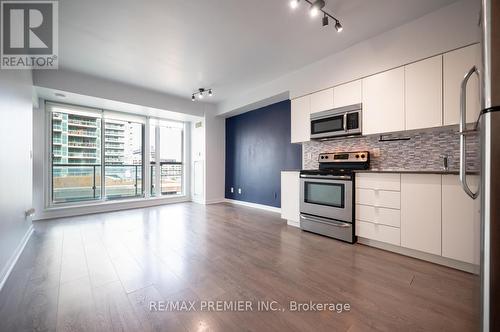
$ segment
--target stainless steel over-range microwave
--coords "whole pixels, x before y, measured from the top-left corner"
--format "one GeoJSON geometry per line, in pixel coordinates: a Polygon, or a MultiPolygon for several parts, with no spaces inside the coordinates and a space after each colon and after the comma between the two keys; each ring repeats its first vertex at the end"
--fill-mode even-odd
{"type": "Polygon", "coordinates": [[[325,139],[334,137],[345,136],[358,135],[362,134],[362,104],[356,104],[315,113],[310,115],[311,139],[325,139]]]}

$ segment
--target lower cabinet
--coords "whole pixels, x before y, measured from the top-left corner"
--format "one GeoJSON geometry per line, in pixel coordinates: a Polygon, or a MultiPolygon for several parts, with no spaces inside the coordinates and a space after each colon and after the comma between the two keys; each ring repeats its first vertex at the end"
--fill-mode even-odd
{"type": "Polygon", "coordinates": [[[441,175],[402,174],[401,179],[401,246],[412,249],[437,255],[441,255],[441,175]]]}
{"type": "MultiPolygon", "coordinates": [[[[467,263],[478,265],[480,254],[480,199],[472,200],[463,192],[458,175],[422,174],[403,174],[361,173],[356,175],[356,235],[363,238],[374,240],[467,263]]],[[[479,180],[478,176],[468,176],[470,187],[477,187],[479,180]]]]}
{"type": "MultiPolygon", "coordinates": [[[[462,189],[458,176],[454,175],[443,175],[442,200],[443,207],[442,224],[442,255],[449,258],[466,262],[478,265],[480,262],[480,199],[473,200],[462,189]]],[[[467,178],[471,187],[477,187],[479,180],[479,176],[471,176],[467,178]]]]}
{"type": "Polygon", "coordinates": [[[288,224],[293,226],[300,227],[300,209],[299,205],[300,201],[300,183],[299,172],[295,171],[282,171],[281,174],[281,218],[286,219],[288,224]]]}

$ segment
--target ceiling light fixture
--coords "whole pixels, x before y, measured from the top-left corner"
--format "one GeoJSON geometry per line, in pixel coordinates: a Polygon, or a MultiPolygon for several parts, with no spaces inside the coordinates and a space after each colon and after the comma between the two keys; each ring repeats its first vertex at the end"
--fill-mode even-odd
{"type": "Polygon", "coordinates": [[[207,93],[209,97],[212,97],[213,95],[213,91],[210,87],[209,89],[203,88],[199,88],[198,91],[192,94],[191,100],[194,101],[196,100],[196,96],[199,99],[203,99],[205,93],[207,93]]]}
{"type": "MultiPolygon", "coordinates": [[[[329,19],[335,20],[335,26],[336,31],[340,33],[343,29],[343,28],[339,20],[332,15],[323,9],[326,5],[325,0],[303,0],[310,5],[309,13],[311,17],[315,18],[318,14],[323,13],[322,24],[324,26],[329,26],[329,19]]],[[[300,0],[291,0],[290,3],[291,8],[294,9],[298,7],[300,0]]]]}
{"type": "Polygon", "coordinates": [[[292,9],[296,9],[297,8],[299,4],[299,0],[291,0],[290,2],[290,6],[292,9]]]}
{"type": "Polygon", "coordinates": [[[343,28],[343,27],[339,21],[337,20],[335,24],[335,28],[337,31],[338,32],[342,32],[343,28]]]}
{"type": "Polygon", "coordinates": [[[328,26],[329,24],[329,19],[327,15],[325,13],[324,16],[322,20],[323,27],[324,26],[328,26]]]}
{"type": "Polygon", "coordinates": [[[311,5],[310,12],[311,17],[316,17],[319,13],[325,6],[325,1],[323,0],[317,0],[311,5]]]}

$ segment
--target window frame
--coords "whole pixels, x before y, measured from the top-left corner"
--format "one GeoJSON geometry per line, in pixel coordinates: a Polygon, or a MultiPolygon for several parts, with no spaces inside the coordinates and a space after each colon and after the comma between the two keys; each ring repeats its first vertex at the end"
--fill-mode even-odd
{"type": "MultiPolygon", "coordinates": [[[[48,210],[62,208],[75,208],[104,205],[116,203],[148,201],[155,201],[159,200],[168,201],[173,201],[190,197],[190,190],[188,181],[190,170],[188,166],[189,162],[189,155],[188,146],[189,142],[188,131],[190,122],[186,121],[182,121],[159,117],[153,117],[132,113],[128,113],[78,105],[49,100],[44,100],[45,123],[44,138],[44,145],[45,143],[43,170],[46,180],[44,186],[44,194],[45,208],[48,210]],[[52,194],[53,192],[53,157],[52,153],[53,149],[53,122],[52,115],[54,106],[66,107],[100,114],[101,124],[101,158],[100,163],[101,171],[100,198],[96,199],[67,202],[54,202],[52,194]],[[141,119],[142,129],[142,186],[140,195],[120,198],[114,198],[108,199],[105,195],[105,127],[106,117],[116,116],[123,116],[123,121],[134,121],[125,119],[130,118],[141,119]],[[174,195],[164,195],[152,196],[150,194],[151,183],[150,164],[150,143],[149,130],[151,122],[157,122],[156,128],[158,128],[159,121],[164,121],[180,123],[183,125],[182,150],[182,156],[183,174],[181,183],[182,187],[182,193],[174,195]]],[[[159,156],[160,151],[156,145],[157,157],[159,156]]]]}

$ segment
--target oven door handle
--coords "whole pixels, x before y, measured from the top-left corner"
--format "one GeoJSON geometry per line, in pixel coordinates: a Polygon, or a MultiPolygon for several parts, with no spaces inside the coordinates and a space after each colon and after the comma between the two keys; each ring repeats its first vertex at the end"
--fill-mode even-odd
{"type": "Polygon", "coordinates": [[[322,175],[308,175],[302,174],[301,173],[300,178],[310,179],[329,180],[351,180],[352,178],[351,176],[347,175],[336,176],[328,175],[320,176],[322,175]]]}
{"type": "Polygon", "coordinates": [[[310,221],[317,222],[333,226],[338,227],[344,228],[348,228],[352,226],[350,223],[346,223],[328,219],[326,219],[318,217],[306,216],[301,214],[300,217],[302,219],[310,221]]]}

